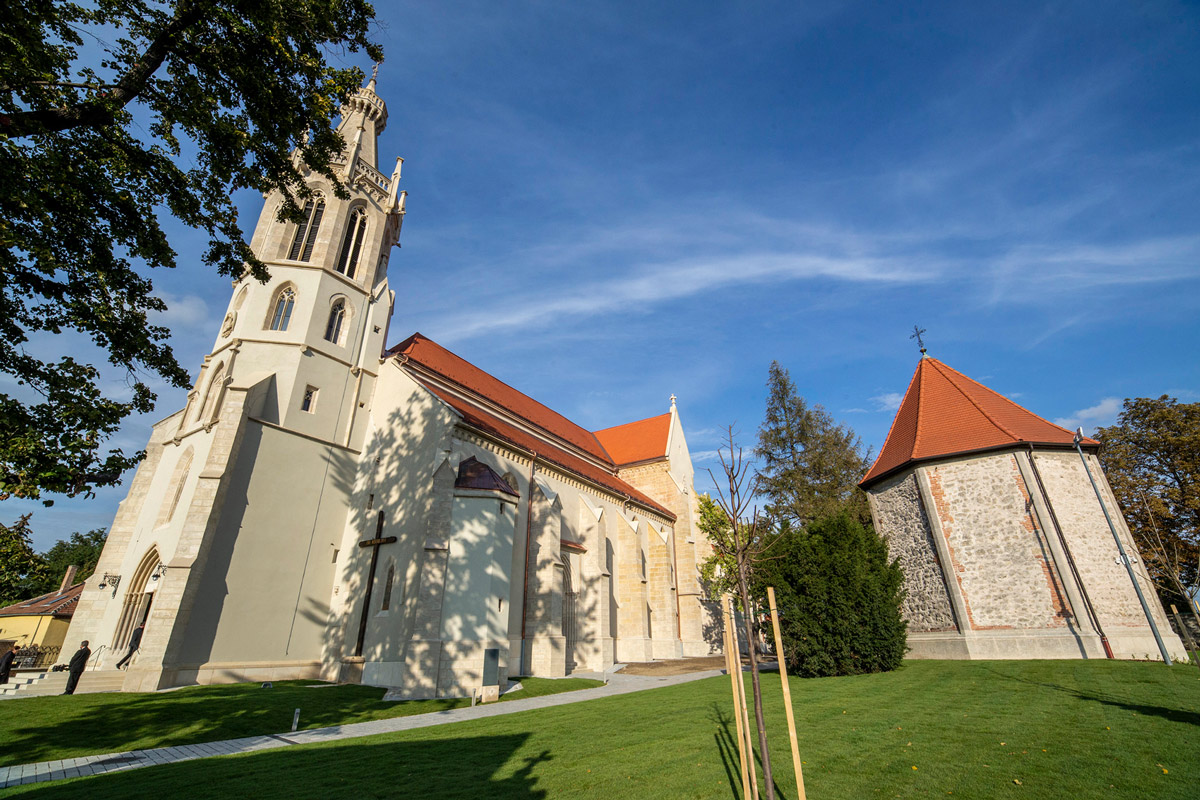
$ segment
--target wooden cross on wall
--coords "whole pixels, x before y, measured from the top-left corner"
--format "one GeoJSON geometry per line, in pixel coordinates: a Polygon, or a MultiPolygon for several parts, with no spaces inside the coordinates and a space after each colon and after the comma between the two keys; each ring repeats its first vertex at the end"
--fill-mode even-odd
{"type": "Polygon", "coordinates": [[[364,646],[367,624],[369,616],[372,591],[376,573],[379,550],[380,546],[396,542],[397,536],[381,537],[385,518],[384,512],[380,510],[377,521],[376,537],[359,543],[360,548],[372,548],[371,562],[366,587],[355,652],[355,657],[361,657],[364,646]]]}

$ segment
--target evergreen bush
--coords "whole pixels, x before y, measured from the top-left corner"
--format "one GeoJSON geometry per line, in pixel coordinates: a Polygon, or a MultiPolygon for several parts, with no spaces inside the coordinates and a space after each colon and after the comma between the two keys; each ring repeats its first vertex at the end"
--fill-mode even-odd
{"type": "Polygon", "coordinates": [[[815,521],[802,530],[783,525],[769,551],[770,559],[756,566],[753,589],[763,611],[767,611],[766,586],[775,587],[788,674],[813,677],[882,672],[898,667],[906,650],[906,623],[900,615],[903,575],[897,562],[889,562],[886,542],[870,528],[844,513],[815,521]]]}

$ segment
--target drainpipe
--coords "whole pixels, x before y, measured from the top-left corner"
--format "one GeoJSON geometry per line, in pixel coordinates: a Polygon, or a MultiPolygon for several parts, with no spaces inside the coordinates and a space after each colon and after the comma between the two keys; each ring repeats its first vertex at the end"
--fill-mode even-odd
{"type": "Polygon", "coordinates": [[[526,512],[527,522],[525,556],[523,571],[523,590],[521,616],[520,675],[525,675],[526,660],[525,653],[526,625],[528,598],[529,559],[531,548],[532,518],[532,508],[534,485],[534,477],[536,470],[536,451],[530,451],[530,469],[528,481],[528,494],[526,512]]]}
{"type": "Polygon", "coordinates": [[[1081,447],[1081,442],[1083,437],[1082,428],[1078,428],[1074,438],[1074,443],[1082,461],[1119,552],[1120,558],[1126,569],[1164,661],[1167,666],[1173,664],[1171,660],[1132,567],[1132,563],[1126,553],[1117,531],[1093,476],[1081,447]]]}
{"type": "Polygon", "coordinates": [[[1079,588],[1084,602],[1085,611],[1093,627],[1100,637],[1107,659],[1113,659],[1114,655],[1108,640],[1102,628],[1086,587],[1080,575],[1075,561],[1045,487],[1034,457],[1034,451],[1032,443],[1028,443],[1028,455],[1033,474],[1040,493],[1049,512],[1053,526],[1067,559],[1068,565],[1076,584],[1079,588]]]}

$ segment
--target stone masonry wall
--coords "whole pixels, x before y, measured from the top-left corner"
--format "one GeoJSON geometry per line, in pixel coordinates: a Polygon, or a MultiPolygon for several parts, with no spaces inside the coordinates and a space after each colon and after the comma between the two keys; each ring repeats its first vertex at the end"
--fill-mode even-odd
{"type": "MultiPolygon", "coordinates": [[[[1118,562],[1118,551],[1078,453],[1069,452],[1038,452],[1035,456],[1037,466],[1083,582],[1103,628],[1111,634],[1111,627],[1141,628],[1146,626],[1146,621],[1124,566],[1118,562]]],[[[1109,494],[1106,500],[1127,552],[1138,559],[1135,571],[1141,572],[1140,558],[1124,524],[1123,517],[1109,494]]],[[[1140,584],[1161,629],[1165,630],[1167,623],[1150,582],[1143,579],[1140,584]]],[[[1108,488],[1097,462],[1092,458],[1090,466],[1103,491],[1108,488]]]]}
{"type": "Polygon", "coordinates": [[[910,471],[900,477],[894,478],[871,489],[873,515],[877,531],[888,541],[890,558],[898,559],[905,576],[906,594],[901,611],[909,624],[909,631],[915,633],[957,631],[950,599],[925,510],[922,505],[915,473],[910,471]]]}
{"type": "Polygon", "coordinates": [[[946,538],[955,575],[962,590],[971,628],[977,630],[1062,628],[1068,619],[1053,563],[1014,456],[1010,452],[967,458],[926,467],[936,511],[946,538]]]}

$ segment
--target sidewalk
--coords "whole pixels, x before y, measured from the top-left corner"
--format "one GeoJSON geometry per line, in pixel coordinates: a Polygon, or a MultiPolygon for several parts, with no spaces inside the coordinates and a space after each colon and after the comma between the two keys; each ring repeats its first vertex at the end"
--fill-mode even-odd
{"type": "MultiPolygon", "coordinates": [[[[558,694],[410,716],[341,725],[289,733],[249,737],[205,743],[97,755],[4,767],[0,767],[0,788],[113,772],[214,756],[238,754],[301,744],[309,744],[368,736],[517,713],[528,710],[558,706],[679,684],[723,674],[723,669],[669,676],[637,676],[612,673],[606,686],[558,694]]],[[[604,677],[596,674],[579,674],[571,677],[604,677]]]]}

